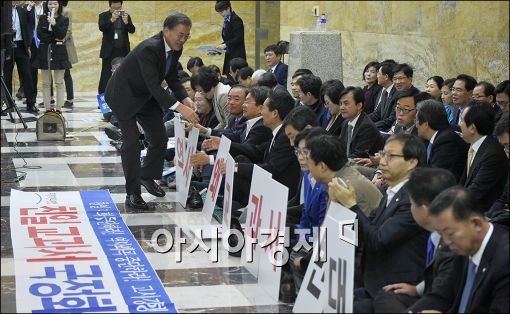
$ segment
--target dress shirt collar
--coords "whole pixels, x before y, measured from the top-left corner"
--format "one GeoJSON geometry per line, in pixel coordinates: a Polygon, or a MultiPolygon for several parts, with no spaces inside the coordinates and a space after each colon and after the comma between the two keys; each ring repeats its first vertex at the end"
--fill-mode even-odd
{"type": "Polygon", "coordinates": [[[433,145],[434,140],[438,133],[438,131],[436,131],[432,136],[430,140],[429,141],[430,145],[433,145]]]}
{"type": "Polygon", "coordinates": [[[470,256],[471,261],[475,264],[477,268],[480,264],[484,251],[493,232],[494,227],[490,222],[489,224],[489,229],[486,234],[478,250],[474,255],[470,256]]]}
{"type": "Polygon", "coordinates": [[[392,187],[387,189],[386,191],[387,197],[387,201],[386,205],[387,207],[393,198],[405,184],[406,182],[407,184],[408,179],[403,180],[403,181],[392,187]]]}
{"type": "Polygon", "coordinates": [[[262,117],[260,116],[258,117],[257,117],[247,120],[246,125],[246,136],[248,136],[249,132],[255,123],[257,123],[262,117]]]}
{"type": "Polygon", "coordinates": [[[282,124],[278,125],[272,132],[273,138],[273,142],[279,130],[281,129],[282,125],[282,124]]]}
{"type": "Polygon", "coordinates": [[[168,55],[168,52],[173,50],[171,48],[167,43],[165,38],[164,37],[164,36],[163,34],[163,39],[165,47],[165,59],[168,55]]]}
{"type": "Polygon", "coordinates": [[[473,157],[473,159],[482,144],[486,138],[488,136],[482,136],[481,138],[474,142],[471,146],[474,151],[473,157]]]}
{"type": "Polygon", "coordinates": [[[351,121],[348,122],[348,125],[351,125],[353,128],[353,130],[355,126],[361,114],[362,113],[358,114],[358,116],[351,121]]]}
{"type": "Polygon", "coordinates": [[[270,69],[273,74],[274,74],[279,63],[278,63],[271,68],[270,69]]]}

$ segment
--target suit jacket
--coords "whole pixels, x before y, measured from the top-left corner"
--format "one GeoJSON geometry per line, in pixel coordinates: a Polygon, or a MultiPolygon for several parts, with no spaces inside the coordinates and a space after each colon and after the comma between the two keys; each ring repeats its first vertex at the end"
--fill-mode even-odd
{"type": "Polygon", "coordinates": [[[264,126],[262,118],[253,124],[247,135],[246,132],[246,122],[242,129],[232,133],[225,135],[234,143],[238,143],[242,145],[258,145],[262,144],[271,140],[272,133],[270,129],[264,126]]]}
{"type": "MultiPolygon", "coordinates": [[[[294,149],[290,144],[289,140],[282,127],[276,134],[272,148],[270,150],[270,141],[258,146],[259,151],[263,151],[263,161],[258,165],[272,174],[272,178],[289,188],[288,200],[296,194],[301,172],[299,163],[295,154],[294,149]]],[[[246,178],[250,183],[253,170],[253,163],[239,163],[237,175],[246,178]]]]}
{"type": "MultiPolygon", "coordinates": [[[[365,98],[364,107],[364,111],[367,115],[373,112],[379,98],[381,94],[383,87],[377,84],[377,83],[371,87],[367,93],[367,97],[365,98]]],[[[363,89],[364,94],[367,89],[367,87],[366,85],[363,89]]]]}
{"type": "Polygon", "coordinates": [[[219,122],[216,129],[222,129],[226,127],[228,122],[231,117],[230,111],[228,109],[228,104],[227,102],[228,94],[231,88],[229,85],[225,85],[220,82],[214,87],[213,105],[216,116],[219,122]]]}
{"type": "Polygon", "coordinates": [[[238,118],[231,116],[225,128],[223,129],[214,129],[210,132],[212,136],[217,136],[221,137],[223,135],[229,137],[229,135],[236,132],[241,132],[245,127],[247,119],[242,116],[238,118]],[[236,123],[236,119],[238,119],[237,126],[236,123]]]}
{"type": "Polygon", "coordinates": [[[451,126],[454,131],[461,132],[460,126],[459,126],[458,122],[460,118],[461,114],[461,109],[463,108],[457,107],[453,114],[454,116],[452,123],[450,123],[451,126]]]}
{"type": "Polygon", "coordinates": [[[425,288],[422,297],[409,308],[414,314],[424,310],[433,309],[445,312],[452,306],[455,296],[454,292],[448,290],[448,287],[451,283],[449,278],[451,269],[456,256],[441,239],[435,251],[432,263],[425,268],[424,273],[425,288]]]}
{"type": "MultiPolygon", "coordinates": [[[[374,105],[374,111],[369,114],[370,119],[375,123],[385,118],[390,114],[391,114],[391,111],[388,111],[389,103],[393,97],[396,92],[396,88],[393,86],[391,89],[387,99],[386,104],[384,104],[382,98],[379,107],[375,108],[377,105],[377,101],[374,105]]],[[[376,101],[380,98],[384,90],[385,89],[381,89],[376,97],[377,99],[376,101]]]]}
{"type": "Polygon", "coordinates": [[[416,284],[422,280],[426,254],[427,240],[429,233],[418,225],[413,218],[411,212],[411,204],[408,196],[403,187],[394,195],[390,203],[386,206],[387,196],[383,197],[377,209],[368,217],[363,212],[357,204],[351,208],[357,215],[358,222],[364,245],[364,288],[373,296],[384,286],[390,284],[404,282],[416,284]]]}
{"type": "MultiPolygon", "coordinates": [[[[337,118],[333,123],[333,124],[330,128],[326,130],[327,132],[327,134],[332,135],[338,137],[340,137],[342,129],[342,125],[344,121],[344,120],[340,113],[337,118]]],[[[331,116],[330,119],[334,119],[334,116],[331,116]]],[[[329,123],[329,120],[328,123],[326,123],[326,128],[329,123]]]]}
{"type": "Polygon", "coordinates": [[[457,182],[459,181],[465,168],[467,157],[467,152],[469,147],[465,141],[451,129],[439,130],[433,143],[430,156],[427,162],[429,166],[446,169],[452,172],[456,176],[457,182]]]}
{"type": "MultiPolygon", "coordinates": [[[[509,313],[509,270],[508,266],[509,260],[509,236],[508,229],[494,224],[493,234],[490,238],[484,251],[476,273],[471,291],[471,295],[466,308],[466,313],[509,313]]],[[[469,259],[468,257],[456,255],[452,262],[447,282],[439,292],[429,296],[431,299],[429,304],[435,304],[435,302],[442,302],[443,296],[451,299],[453,304],[448,312],[458,312],[461,298],[467,275],[467,270],[469,259]]],[[[420,304],[420,307],[412,308],[416,310],[421,310],[426,308],[420,304]]],[[[433,308],[429,305],[427,309],[433,308]]]]}
{"type": "Polygon", "coordinates": [[[500,196],[506,184],[508,172],[508,160],[501,145],[491,136],[487,136],[479,148],[472,162],[469,174],[466,173],[468,169],[464,169],[459,183],[471,191],[476,203],[483,212],[488,211],[492,205],[500,196]]]}
{"type": "Polygon", "coordinates": [[[40,16],[37,29],[37,34],[40,41],[35,60],[32,65],[39,69],[67,69],[72,67],[68,59],[67,49],[61,41],[66,36],[69,25],[69,20],[66,16],[61,15],[56,18],[56,24],[49,29],[49,24],[47,20],[48,15],[44,14],[40,16]],[[48,64],[48,60],[50,60],[50,64],[48,64]]]}
{"type": "MultiPolygon", "coordinates": [[[[392,99],[388,98],[388,100],[382,114],[381,120],[375,123],[378,129],[382,131],[388,131],[393,124],[395,123],[396,119],[396,106],[397,100],[395,97],[396,91],[396,87],[392,88],[393,96],[390,98],[392,99]],[[395,89],[395,92],[393,92],[393,89],[395,89]]],[[[419,93],[419,90],[413,86],[412,86],[408,89],[412,90],[415,94],[419,93]]]]}
{"type": "Polygon", "coordinates": [[[136,115],[148,102],[152,102],[162,108],[167,108],[175,104],[176,99],[171,95],[161,86],[161,81],[165,80],[175,96],[180,101],[189,96],[177,77],[177,64],[182,51],[172,51],[172,60],[168,73],[165,73],[166,63],[164,40],[162,32],[160,33],[143,41],[130,52],[125,58],[122,64],[113,74],[109,81],[105,91],[105,99],[109,106],[120,120],[128,119],[136,115]]]}
{"type": "Polygon", "coordinates": [[[286,89],[287,87],[288,66],[288,65],[281,62],[279,62],[276,67],[273,73],[276,76],[278,84],[282,86],[286,89]]]}
{"type": "MultiPolygon", "coordinates": [[[[27,5],[17,5],[16,10],[18,14],[20,23],[21,33],[23,43],[23,47],[28,56],[28,51],[31,46],[32,38],[33,40],[34,34],[35,20],[34,9],[27,11],[27,5]]],[[[12,14],[9,11],[8,14],[12,14]]],[[[8,28],[11,28],[10,24],[8,28]]],[[[12,40],[14,40],[14,34],[12,40]]]]}
{"type": "Polygon", "coordinates": [[[223,43],[227,46],[226,49],[223,68],[223,74],[228,75],[230,71],[230,61],[234,58],[238,57],[242,58],[246,60],[246,53],[244,35],[244,25],[242,20],[233,10],[231,14],[230,21],[225,22],[225,26],[222,30],[222,35],[223,43]]]}
{"type": "MultiPolygon", "coordinates": [[[[112,12],[108,11],[99,14],[98,25],[100,30],[103,34],[101,47],[100,52],[100,58],[109,58],[113,49],[113,43],[114,39],[115,31],[114,23],[111,22],[112,12]]],[[[132,22],[130,14],[128,17],[128,25],[121,21],[124,26],[124,30],[122,34],[126,49],[125,53],[127,54],[130,50],[130,45],[128,33],[135,33],[135,27],[132,22]]],[[[121,17],[118,18],[121,19],[121,17]]]]}
{"type": "MultiPolygon", "coordinates": [[[[370,119],[365,113],[361,112],[352,133],[352,138],[348,158],[366,158],[374,154],[384,147],[384,143],[379,131],[370,119]]],[[[346,119],[343,124],[340,139],[345,147],[347,147],[348,137],[348,122],[346,119]]]]}

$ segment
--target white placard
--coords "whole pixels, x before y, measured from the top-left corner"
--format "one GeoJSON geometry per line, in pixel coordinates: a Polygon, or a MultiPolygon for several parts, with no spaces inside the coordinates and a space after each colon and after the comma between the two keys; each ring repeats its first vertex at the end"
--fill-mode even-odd
{"type": "Polygon", "coordinates": [[[222,226],[223,224],[223,230],[227,230],[230,229],[231,222],[232,200],[233,191],[234,169],[235,161],[229,153],[226,158],[226,168],[224,190],[223,213],[222,226]]]}
{"type": "Polygon", "coordinates": [[[185,134],[184,123],[177,117],[173,119],[174,123],[175,143],[175,153],[176,181],[176,188],[177,194],[184,191],[184,182],[185,182],[183,174],[184,172],[184,163],[186,150],[186,146],[187,142],[185,134]]]}
{"type": "Polygon", "coordinates": [[[293,309],[295,313],[313,312],[318,313],[326,312],[345,313],[353,313],[353,300],[355,253],[356,234],[357,230],[356,214],[350,210],[335,202],[331,202],[321,230],[320,241],[321,260],[326,260],[322,263],[314,263],[320,251],[316,249],[317,240],[314,244],[314,251],[293,309]]]}
{"type": "Polygon", "coordinates": [[[267,172],[254,164],[247,216],[245,234],[245,245],[242,254],[242,263],[258,280],[258,284],[273,300],[277,301],[279,296],[281,270],[282,262],[282,252],[287,249],[284,246],[285,226],[287,207],[288,188],[270,177],[267,172]],[[253,248],[253,263],[247,263],[248,251],[253,248]],[[256,239],[258,243],[250,247],[250,242],[249,238],[256,239]]]}
{"type": "MultiPolygon", "coordinates": [[[[180,181],[177,181],[177,201],[184,207],[186,207],[187,198],[190,186],[191,179],[192,175],[192,168],[191,159],[192,155],[196,152],[197,145],[199,132],[197,128],[193,127],[189,134],[187,141],[184,157],[184,159],[181,166],[179,164],[177,169],[182,166],[182,176],[180,181]]],[[[178,141],[177,140],[176,152],[179,145],[179,137],[176,136],[178,141]]],[[[179,173],[176,174],[176,179],[179,180],[179,173]]]]}
{"type": "Polygon", "coordinates": [[[223,176],[221,173],[221,167],[225,164],[226,160],[226,156],[228,156],[231,143],[231,140],[223,135],[221,138],[212,173],[207,192],[202,212],[205,217],[209,222],[212,218],[223,176]]]}

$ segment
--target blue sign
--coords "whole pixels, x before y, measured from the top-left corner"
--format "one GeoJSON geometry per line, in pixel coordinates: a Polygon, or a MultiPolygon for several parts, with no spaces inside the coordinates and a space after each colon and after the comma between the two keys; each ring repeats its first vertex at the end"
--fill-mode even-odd
{"type": "Polygon", "coordinates": [[[102,94],[97,95],[97,99],[98,103],[101,113],[105,114],[111,112],[111,110],[107,103],[106,102],[104,98],[104,93],[100,93],[102,94]]]}

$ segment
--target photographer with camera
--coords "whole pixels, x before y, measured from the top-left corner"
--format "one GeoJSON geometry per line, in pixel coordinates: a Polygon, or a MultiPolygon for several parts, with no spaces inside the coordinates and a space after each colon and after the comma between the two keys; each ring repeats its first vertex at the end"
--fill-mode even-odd
{"type": "Polygon", "coordinates": [[[135,29],[130,16],[122,7],[124,1],[109,1],[110,9],[107,11],[100,14],[98,22],[99,30],[103,32],[103,36],[100,53],[100,58],[102,58],[102,68],[98,88],[98,94],[104,93],[107,83],[111,76],[111,61],[117,57],[125,57],[130,51],[130,45],[128,33],[134,33],[135,29]]]}

